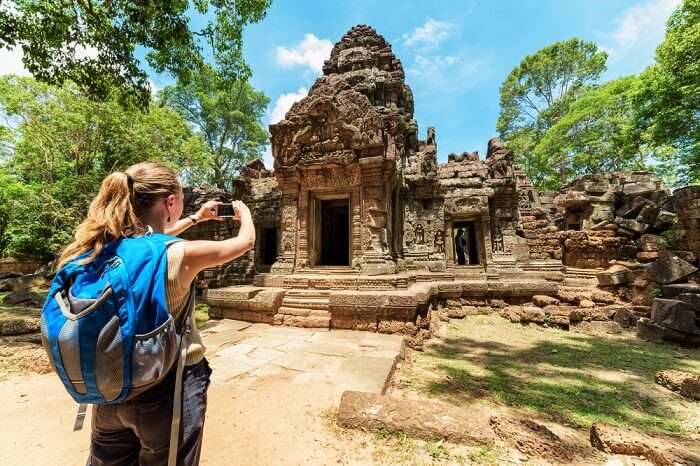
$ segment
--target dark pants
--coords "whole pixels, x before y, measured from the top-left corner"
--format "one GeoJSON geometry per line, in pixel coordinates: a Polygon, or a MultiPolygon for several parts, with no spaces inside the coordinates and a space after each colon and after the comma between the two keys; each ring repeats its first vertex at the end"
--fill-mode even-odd
{"type": "Polygon", "coordinates": [[[458,265],[466,265],[466,258],[465,251],[462,249],[457,249],[457,255],[458,265]]]}
{"type": "MultiPolygon", "coordinates": [[[[96,405],[93,410],[90,455],[87,466],[144,466],[167,465],[170,437],[175,379],[175,369],[162,382],[132,400],[113,405],[96,405]]],[[[204,358],[200,363],[185,367],[183,379],[182,414],[178,450],[178,466],[198,465],[200,456],[208,388],[210,381],[211,368],[204,358]]]]}

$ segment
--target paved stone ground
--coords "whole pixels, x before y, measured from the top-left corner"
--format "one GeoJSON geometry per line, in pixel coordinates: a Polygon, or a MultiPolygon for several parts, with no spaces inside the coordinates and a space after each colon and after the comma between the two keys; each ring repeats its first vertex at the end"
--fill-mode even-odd
{"type": "MultiPolygon", "coordinates": [[[[403,341],[399,336],[353,331],[318,331],[223,320],[209,323],[202,333],[208,349],[207,356],[214,371],[208,395],[208,409],[201,465],[346,464],[349,455],[351,464],[362,464],[367,460],[362,451],[348,455],[347,446],[340,444],[324,426],[330,409],[337,407],[343,390],[353,390],[383,393],[396,361],[403,354],[403,341]]],[[[54,374],[10,378],[0,382],[0,456],[0,464],[65,465],[83,464],[88,450],[90,416],[83,431],[73,432],[72,427],[76,406],[65,392],[54,374]]]]}

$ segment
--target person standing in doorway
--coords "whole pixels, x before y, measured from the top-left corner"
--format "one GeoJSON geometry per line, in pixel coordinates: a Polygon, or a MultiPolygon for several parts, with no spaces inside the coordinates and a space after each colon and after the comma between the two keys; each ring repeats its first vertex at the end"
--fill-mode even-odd
{"type": "Polygon", "coordinates": [[[455,238],[455,245],[456,249],[457,261],[458,265],[466,265],[466,258],[465,254],[467,245],[466,239],[464,237],[464,230],[460,228],[457,230],[457,234],[455,238]]]}

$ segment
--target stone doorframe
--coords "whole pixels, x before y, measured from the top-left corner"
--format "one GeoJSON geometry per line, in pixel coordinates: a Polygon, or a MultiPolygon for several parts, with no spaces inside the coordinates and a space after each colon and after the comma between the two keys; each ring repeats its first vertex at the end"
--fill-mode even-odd
{"type": "Polygon", "coordinates": [[[448,268],[463,267],[476,267],[476,265],[459,266],[455,262],[455,250],[453,234],[453,225],[457,223],[468,222],[473,222],[475,226],[477,249],[480,263],[477,265],[486,270],[488,262],[491,262],[491,256],[487,247],[490,242],[490,225],[488,216],[459,216],[446,219],[445,224],[445,254],[448,268]]]}
{"type": "Polygon", "coordinates": [[[308,228],[308,250],[307,250],[309,265],[312,268],[322,268],[326,267],[341,268],[346,267],[350,270],[353,258],[353,231],[355,226],[353,223],[353,215],[354,209],[353,200],[354,196],[352,191],[348,191],[340,192],[336,190],[330,191],[312,191],[308,191],[309,201],[307,228],[308,228]],[[319,264],[321,248],[321,201],[336,200],[339,199],[347,199],[348,203],[348,252],[349,264],[346,266],[324,266],[319,264]]]}

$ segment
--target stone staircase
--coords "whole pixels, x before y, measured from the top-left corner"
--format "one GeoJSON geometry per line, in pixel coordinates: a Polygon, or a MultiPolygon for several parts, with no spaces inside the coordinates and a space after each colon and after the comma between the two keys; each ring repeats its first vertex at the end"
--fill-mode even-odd
{"type": "Polygon", "coordinates": [[[577,268],[566,266],[565,277],[562,285],[568,287],[587,287],[598,285],[597,274],[601,270],[593,269],[587,269],[577,268]]]}
{"type": "Polygon", "coordinates": [[[308,290],[287,290],[281,304],[274,318],[276,323],[295,327],[316,328],[330,328],[331,315],[329,311],[329,299],[330,291],[310,289],[308,290]]]}

